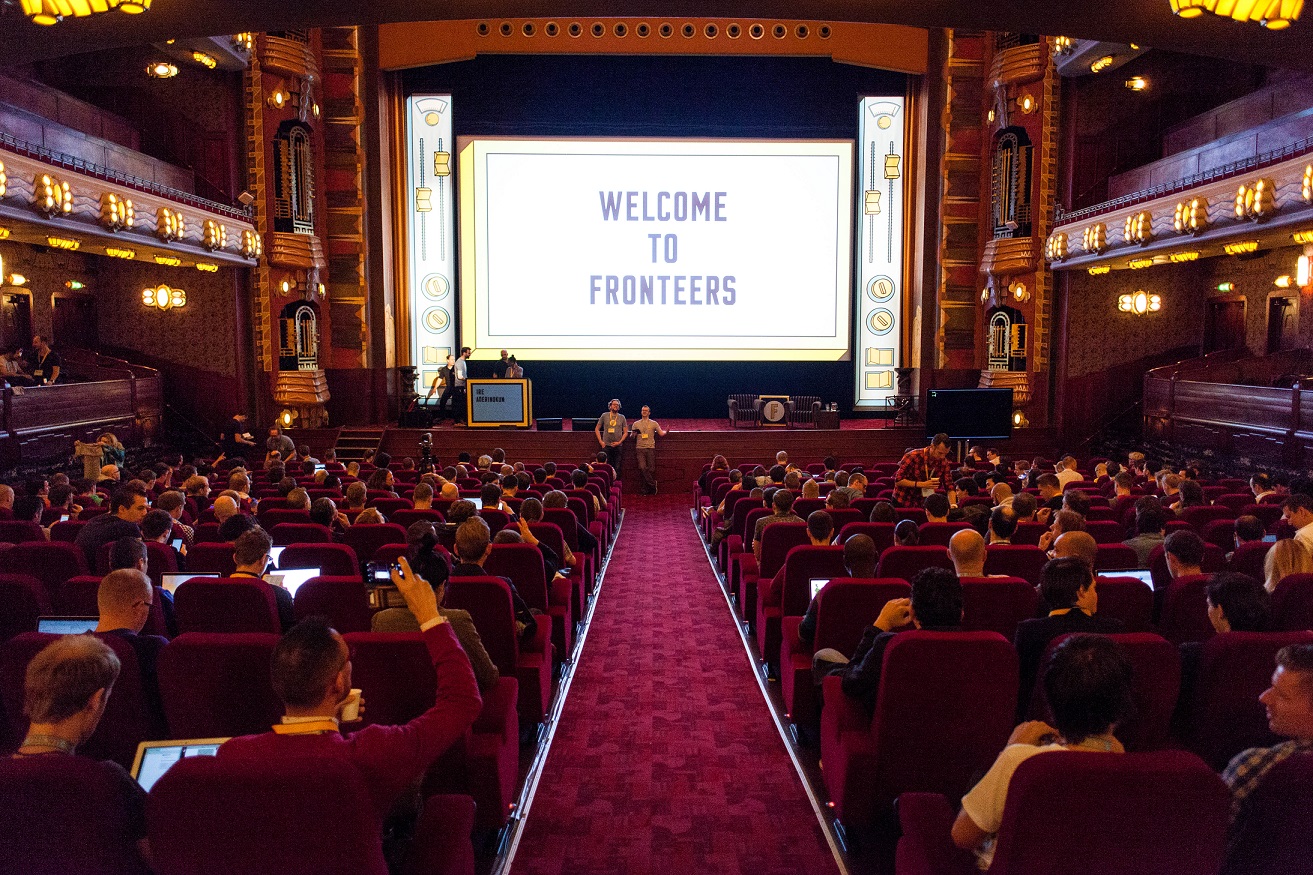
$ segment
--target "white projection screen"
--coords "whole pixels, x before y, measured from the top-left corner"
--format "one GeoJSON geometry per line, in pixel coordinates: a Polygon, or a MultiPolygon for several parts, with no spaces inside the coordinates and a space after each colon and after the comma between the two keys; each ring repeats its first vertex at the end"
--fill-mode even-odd
{"type": "Polygon", "coordinates": [[[531,139],[459,137],[461,343],[481,351],[511,349],[521,358],[540,360],[849,360],[852,301],[853,142],[846,140],[531,139]]]}

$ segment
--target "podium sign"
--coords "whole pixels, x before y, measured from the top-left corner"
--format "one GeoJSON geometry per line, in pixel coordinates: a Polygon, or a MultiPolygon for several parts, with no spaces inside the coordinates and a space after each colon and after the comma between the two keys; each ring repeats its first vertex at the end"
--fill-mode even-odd
{"type": "Polygon", "coordinates": [[[787,426],[787,406],[790,396],[786,395],[760,395],[759,397],[762,402],[761,415],[761,425],[766,426],[787,426]]]}
{"type": "Polygon", "coordinates": [[[495,427],[508,426],[528,428],[533,421],[531,380],[525,379],[469,379],[466,386],[467,424],[471,427],[495,427]]]}

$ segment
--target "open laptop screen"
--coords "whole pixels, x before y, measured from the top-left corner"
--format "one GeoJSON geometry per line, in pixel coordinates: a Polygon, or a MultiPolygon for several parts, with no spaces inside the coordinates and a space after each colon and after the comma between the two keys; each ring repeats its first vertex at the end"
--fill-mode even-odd
{"type": "Polygon", "coordinates": [[[215,756],[219,747],[228,738],[207,738],[203,739],[148,741],[140,743],[130,774],[148,793],[157,780],[175,763],[184,757],[201,756],[215,756]]]}
{"type": "Polygon", "coordinates": [[[1131,577],[1142,581],[1152,589],[1154,588],[1154,584],[1151,571],[1143,569],[1131,569],[1129,570],[1105,570],[1098,573],[1098,577],[1131,577]]]}
{"type": "Polygon", "coordinates": [[[286,546],[272,546],[269,553],[271,562],[276,566],[277,566],[280,557],[286,546]]]}
{"type": "Polygon", "coordinates": [[[161,587],[172,595],[180,584],[192,578],[216,578],[222,576],[217,573],[186,573],[181,572],[177,573],[165,573],[161,575],[161,587]]]}
{"type": "Polygon", "coordinates": [[[271,584],[280,585],[287,589],[289,593],[295,596],[297,589],[304,583],[314,577],[321,575],[321,568],[310,568],[306,569],[280,569],[275,572],[271,572],[265,575],[264,579],[271,584]]]}
{"type": "Polygon", "coordinates": [[[43,616],[38,618],[37,632],[62,635],[81,634],[93,631],[99,622],[98,617],[88,616],[43,616]]]}
{"type": "Polygon", "coordinates": [[[814,599],[827,582],[831,579],[827,578],[810,578],[811,598],[814,599]]]}

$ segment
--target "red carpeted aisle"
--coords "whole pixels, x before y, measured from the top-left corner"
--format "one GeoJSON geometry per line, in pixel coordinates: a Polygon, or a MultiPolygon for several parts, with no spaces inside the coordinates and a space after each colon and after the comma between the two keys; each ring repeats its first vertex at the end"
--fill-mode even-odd
{"type": "Polygon", "coordinates": [[[837,872],[837,866],[757,685],[728,609],[691,522],[686,496],[626,497],[626,515],[583,651],[513,864],[514,874],[642,873],[756,875],[837,872]]]}

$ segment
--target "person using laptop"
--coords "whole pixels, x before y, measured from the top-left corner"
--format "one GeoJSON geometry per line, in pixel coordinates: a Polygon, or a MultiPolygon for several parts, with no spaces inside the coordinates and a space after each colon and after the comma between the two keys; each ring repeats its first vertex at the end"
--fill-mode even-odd
{"type": "Polygon", "coordinates": [[[296,624],[292,595],[287,589],[267,583],[263,578],[270,563],[269,557],[272,546],[272,539],[264,529],[258,526],[254,526],[241,534],[234,543],[234,562],[236,569],[229,577],[240,579],[254,579],[263,585],[272,587],[275,596],[280,625],[285,633],[296,624]]]}
{"type": "MultiPolygon", "coordinates": [[[[816,510],[809,514],[806,522],[808,542],[811,546],[828,547],[834,535],[832,515],[823,510],[816,510]]],[[[778,607],[782,605],[786,575],[786,562],[777,572],[769,583],[760,594],[765,607],[778,607]]],[[[773,661],[774,655],[766,655],[773,661]]]]}
{"type": "MultiPolygon", "coordinates": [[[[142,539],[137,537],[124,537],[114,542],[110,550],[109,561],[109,570],[132,569],[145,575],[149,574],[147,549],[142,539]]],[[[160,588],[155,588],[155,597],[160,599],[164,623],[169,635],[176,635],[176,623],[172,593],[160,588]]]]}
{"type": "Polygon", "coordinates": [[[1040,596],[1049,609],[1047,617],[1023,620],[1018,624],[1014,639],[1019,659],[1020,681],[1018,708],[1022,715],[1026,712],[1046,648],[1053,639],[1068,633],[1112,634],[1124,631],[1123,623],[1116,619],[1096,616],[1098,600],[1096,588],[1097,580],[1090,565],[1075,556],[1049,560],[1041,571],[1040,596]]]}
{"type": "Polygon", "coordinates": [[[419,626],[434,667],[437,693],[432,707],[404,725],[372,725],[355,732],[343,732],[341,717],[346,707],[353,704],[351,653],[344,639],[323,618],[311,617],[294,626],[276,645],[271,662],[271,683],[286,712],[270,732],[233,738],[219,747],[218,759],[284,760],[290,757],[335,758],[357,766],[367,788],[377,816],[382,820],[405,794],[413,794],[420,778],[433,762],[469,729],[483,706],[471,664],[451,628],[438,610],[435,592],[403,556],[390,576],[419,626]]]}
{"type": "Polygon", "coordinates": [[[152,720],[162,732],[165,726],[156,668],[159,655],[168,642],[163,636],[141,634],[150,615],[154,599],[159,593],[142,570],[130,567],[112,571],[102,579],[97,591],[99,622],[94,630],[96,634],[113,635],[126,641],[134,649],[141,674],[143,688],[152,720]]]}
{"type": "MultiPolygon", "coordinates": [[[[40,760],[49,757],[71,756],[93,735],[104,713],[112,688],[121,668],[119,659],[108,645],[92,635],[69,635],[60,637],[39,652],[27,666],[24,681],[24,712],[30,721],[27,733],[12,758],[40,760]]],[[[107,760],[99,763],[114,784],[121,788],[120,797],[127,813],[127,822],[144,860],[148,858],[145,815],[145,792],[119,764],[107,760]]]]}
{"type": "MultiPolygon", "coordinates": [[[[875,577],[878,552],[870,535],[851,535],[843,544],[843,561],[849,577],[863,579],[875,577]]],[[[813,596],[798,629],[799,639],[810,648],[813,644],[818,620],[819,602],[817,597],[813,596]]]]}

